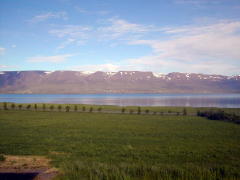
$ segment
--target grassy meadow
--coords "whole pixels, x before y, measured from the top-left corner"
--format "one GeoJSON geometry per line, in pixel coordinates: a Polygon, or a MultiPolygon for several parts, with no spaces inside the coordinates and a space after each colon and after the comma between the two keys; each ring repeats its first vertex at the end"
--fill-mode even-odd
{"type": "MultiPolygon", "coordinates": [[[[127,107],[125,112],[121,114],[121,107],[113,106],[102,106],[101,113],[96,110],[100,106],[79,105],[78,112],[74,111],[74,105],[70,105],[73,112],[65,112],[65,104],[62,108],[60,113],[56,104],[52,110],[48,104],[45,110],[38,108],[43,105],[41,103],[36,111],[33,104],[29,109],[24,103],[20,111],[17,107],[11,108],[9,103],[7,110],[3,110],[3,103],[0,112],[0,154],[7,155],[42,155],[52,159],[52,165],[60,169],[60,174],[55,178],[59,180],[77,179],[108,180],[159,180],[186,180],[191,179],[202,180],[209,179],[213,180],[218,179],[235,180],[240,179],[240,127],[238,124],[209,120],[203,117],[193,116],[197,112],[197,108],[187,108],[187,115],[182,115],[183,107],[142,107],[141,112],[149,108],[150,113],[145,113],[137,114],[137,107],[127,107]],[[95,113],[81,112],[82,106],[85,106],[88,110],[91,106],[95,113]],[[120,112],[118,113],[105,113],[104,109],[110,112],[120,112]],[[166,116],[160,112],[170,113],[166,116]],[[132,108],[135,113],[129,114],[132,108]],[[171,112],[179,112],[179,114],[175,114],[171,112]],[[154,115],[155,110],[158,114],[154,115]]],[[[225,109],[223,111],[239,113],[239,109],[225,109]]]]}

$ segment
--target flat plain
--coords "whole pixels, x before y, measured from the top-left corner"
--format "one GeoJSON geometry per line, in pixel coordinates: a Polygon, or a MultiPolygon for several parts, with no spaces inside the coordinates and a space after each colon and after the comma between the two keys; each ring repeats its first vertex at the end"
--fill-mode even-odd
{"type": "MultiPolygon", "coordinates": [[[[104,113],[104,106],[101,112],[58,112],[55,108],[55,111],[29,110],[17,110],[9,109],[0,111],[0,154],[7,155],[33,155],[44,156],[50,159],[52,166],[58,168],[60,172],[56,179],[112,179],[121,180],[133,179],[137,180],[144,179],[197,179],[240,179],[240,126],[237,124],[219,121],[209,120],[205,118],[192,115],[176,115],[172,114],[168,115],[147,113],[136,114],[126,111],[124,114],[120,113],[104,113]]],[[[166,108],[158,108],[159,112],[163,110],[167,112],[177,110],[181,113],[183,108],[166,108]]],[[[239,113],[239,109],[223,109],[226,111],[239,113]]],[[[194,108],[187,108],[188,113],[197,112],[194,108]]],[[[133,109],[136,113],[137,107],[129,107],[125,109],[133,109]]],[[[157,111],[157,107],[148,109],[157,111]]]]}

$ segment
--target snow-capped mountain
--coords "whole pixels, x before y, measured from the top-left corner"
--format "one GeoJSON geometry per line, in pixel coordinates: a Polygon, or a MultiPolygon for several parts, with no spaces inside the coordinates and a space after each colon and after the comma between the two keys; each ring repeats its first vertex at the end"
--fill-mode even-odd
{"type": "Polygon", "coordinates": [[[86,71],[12,71],[0,71],[0,93],[240,93],[240,75],[234,76],[212,75],[189,73],[183,73],[175,72],[167,74],[154,73],[150,72],[132,71],[106,72],[98,71],[96,72],[86,71]]]}

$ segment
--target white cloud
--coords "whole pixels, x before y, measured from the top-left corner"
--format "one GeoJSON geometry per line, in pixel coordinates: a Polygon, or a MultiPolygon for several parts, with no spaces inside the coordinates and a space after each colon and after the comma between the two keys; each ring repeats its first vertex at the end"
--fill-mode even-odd
{"type": "Polygon", "coordinates": [[[100,34],[104,37],[106,37],[114,39],[118,38],[127,34],[132,34],[137,35],[142,34],[148,32],[155,31],[159,31],[153,26],[149,25],[144,25],[131,23],[125,20],[121,19],[114,17],[116,18],[111,18],[107,20],[107,25],[105,26],[100,27],[97,29],[99,33],[100,34]]]}
{"type": "Polygon", "coordinates": [[[85,44],[86,40],[90,38],[88,37],[91,37],[91,28],[87,26],[69,25],[65,25],[54,29],[52,29],[48,32],[51,34],[58,37],[59,38],[64,39],[64,43],[63,41],[57,48],[57,50],[59,50],[65,48],[65,47],[70,45],[73,44],[77,45],[81,45],[85,44]]]}
{"type": "Polygon", "coordinates": [[[179,69],[179,71],[188,71],[208,73],[220,73],[224,74],[239,73],[240,47],[240,21],[223,21],[211,25],[193,26],[178,28],[166,28],[164,32],[170,37],[166,40],[139,40],[130,42],[130,44],[135,44],[147,45],[153,48],[153,55],[128,60],[130,63],[134,63],[138,66],[145,65],[151,66],[151,68],[171,71],[171,69],[179,69]]]}
{"type": "Polygon", "coordinates": [[[73,39],[69,38],[71,39],[68,39],[58,46],[57,49],[62,49],[71,44],[75,42],[77,40],[73,39]]]}
{"type": "Polygon", "coordinates": [[[50,31],[48,32],[60,38],[64,38],[66,40],[57,48],[59,49],[63,48],[71,44],[84,43],[91,38],[102,38],[108,41],[113,40],[123,40],[131,45],[145,45],[150,46],[153,50],[152,54],[134,59],[130,59],[124,60],[117,64],[88,65],[77,67],[83,70],[87,70],[91,69],[98,70],[143,70],[159,72],[170,72],[174,71],[208,73],[233,74],[239,73],[240,59],[240,21],[218,21],[214,23],[208,21],[208,24],[201,22],[201,24],[188,26],[176,27],[157,27],[131,23],[125,20],[117,18],[111,18],[106,21],[107,25],[102,22],[100,28],[92,28],[83,26],[66,25],[50,31]],[[155,40],[143,39],[145,35],[158,31],[159,39],[155,38],[155,40]]]}
{"type": "Polygon", "coordinates": [[[72,45],[70,44],[75,44],[79,46],[82,45],[86,44],[85,43],[85,40],[80,40],[76,39],[70,38],[66,40],[60,44],[57,48],[57,50],[59,50],[65,48],[67,46],[72,45]]]}
{"type": "Polygon", "coordinates": [[[35,16],[29,20],[29,22],[34,23],[36,23],[48,20],[49,19],[61,19],[66,20],[68,19],[67,14],[66,12],[49,12],[41,14],[35,16]]]}
{"type": "Polygon", "coordinates": [[[100,64],[98,65],[85,65],[70,67],[72,70],[85,71],[99,71],[110,72],[114,72],[119,70],[120,66],[112,64],[100,64]]]}
{"type": "Polygon", "coordinates": [[[238,31],[240,30],[240,22],[224,22],[216,24],[200,27],[189,27],[170,29],[166,30],[165,33],[171,33],[173,34],[171,38],[167,40],[140,40],[131,42],[131,44],[143,44],[151,46],[154,50],[154,52],[158,54],[163,58],[193,61],[196,60],[200,60],[202,61],[214,59],[230,60],[234,60],[240,59],[240,53],[239,49],[240,45],[240,35],[238,31]]]}
{"type": "Polygon", "coordinates": [[[14,66],[4,65],[0,65],[0,69],[15,68],[18,66],[14,66]]]}
{"type": "Polygon", "coordinates": [[[4,65],[0,65],[0,68],[8,68],[10,66],[4,65]]]}
{"type": "Polygon", "coordinates": [[[3,55],[5,53],[6,49],[2,47],[0,47],[0,55],[3,55]]]}
{"type": "Polygon", "coordinates": [[[111,12],[106,10],[103,10],[99,11],[94,12],[98,15],[106,15],[110,13],[111,12]]]}
{"type": "Polygon", "coordinates": [[[10,46],[13,48],[16,48],[16,45],[14,44],[10,46]]]}
{"type": "Polygon", "coordinates": [[[65,25],[56,27],[49,30],[49,34],[51,34],[59,38],[64,39],[64,42],[60,44],[57,48],[57,49],[61,49],[71,44],[80,45],[84,44],[88,41],[86,40],[92,39],[102,41],[116,40],[120,40],[124,39],[125,41],[131,39],[137,39],[145,33],[149,32],[158,31],[160,30],[158,29],[153,26],[143,25],[131,23],[125,20],[117,18],[112,18],[102,21],[101,22],[99,27],[94,27],[78,25],[65,25]]]}
{"type": "Polygon", "coordinates": [[[86,43],[86,39],[87,41],[91,36],[92,38],[92,31],[91,33],[92,28],[87,26],[71,25],[63,25],[65,26],[60,26],[56,28],[49,30],[49,33],[59,38],[64,39],[64,41],[55,49],[59,50],[64,48],[72,44],[77,45],[82,45],[86,43]]]}
{"type": "Polygon", "coordinates": [[[132,59],[127,59],[126,62],[130,65],[135,65],[135,67],[138,67],[137,70],[151,71],[156,72],[160,72],[164,73],[175,72],[196,73],[215,74],[221,74],[230,75],[239,74],[239,67],[236,66],[227,62],[212,61],[204,62],[198,61],[189,63],[191,62],[172,60],[168,60],[164,59],[160,56],[152,56],[147,56],[142,57],[138,58],[132,59]]]}
{"type": "Polygon", "coordinates": [[[88,26],[72,25],[68,25],[60,26],[56,28],[49,31],[49,33],[54,35],[60,38],[75,38],[79,39],[98,38],[96,37],[105,38],[107,37],[111,39],[116,39],[122,36],[131,34],[132,35],[137,35],[142,34],[148,32],[157,31],[159,30],[152,26],[150,26],[131,23],[125,20],[117,18],[112,18],[102,22],[100,26],[97,28],[90,27],[88,26]]]}
{"type": "Polygon", "coordinates": [[[214,33],[229,34],[233,33],[239,30],[240,26],[240,22],[238,21],[230,21],[224,20],[226,21],[220,21],[216,23],[201,25],[203,26],[188,26],[177,28],[165,28],[163,29],[165,33],[174,34],[182,33],[180,35],[184,34],[189,35],[208,33],[214,33]]]}
{"type": "Polygon", "coordinates": [[[89,13],[89,11],[85,10],[87,9],[81,8],[76,6],[75,8],[77,12],[85,14],[85,13],[89,13]]]}
{"type": "Polygon", "coordinates": [[[105,10],[93,11],[87,10],[83,8],[76,6],[75,8],[77,12],[82,13],[80,14],[93,15],[106,15],[110,13],[110,12],[105,10]]]}
{"type": "Polygon", "coordinates": [[[115,17],[102,22],[98,28],[92,28],[87,26],[67,25],[48,31],[52,34],[60,38],[64,38],[65,40],[57,49],[61,49],[71,44],[81,44],[92,38],[100,40],[123,40],[131,45],[145,45],[149,46],[153,49],[153,53],[147,56],[131,59],[123,60],[125,65],[117,65],[109,66],[109,64],[97,65],[79,66],[84,70],[94,69],[95,70],[126,70],[130,67],[135,70],[163,71],[166,72],[176,71],[189,72],[215,73],[230,74],[239,73],[240,59],[240,21],[222,21],[203,23],[196,25],[177,27],[157,27],[149,25],[136,24],[115,17]],[[142,38],[145,36],[157,32],[158,32],[160,39],[151,40],[142,38]]]}
{"type": "Polygon", "coordinates": [[[69,38],[77,38],[86,39],[88,37],[88,33],[91,29],[90,27],[86,26],[70,25],[63,25],[65,26],[61,26],[61,27],[50,30],[49,33],[54,35],[60,38],[66,37],[69,38]]]}
{"type": "Polygon", "coordinates": [[[32,62],[44,62],[57,63],[62,62],[66,60],[68,59],[66,58],[73,56],[72,54],[62,54],[64,55],[49,56],[37,56],[28,58],[27,61],[32,62]]]}

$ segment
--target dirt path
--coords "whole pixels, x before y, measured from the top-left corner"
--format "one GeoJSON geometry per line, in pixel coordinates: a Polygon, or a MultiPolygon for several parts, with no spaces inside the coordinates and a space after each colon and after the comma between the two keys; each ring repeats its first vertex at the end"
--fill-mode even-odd
{"type": "Polygon", "coordinates": [[[34,179],[35,180],[49,180],[51,179],[58,174],[58,170],[57,169],[50,166],[50,160],[43,156],[18,156],[6,155],[3,157],[7,158],[2,162],[0,162],[0,177],[5,175],[6,177],[6,174],[31,174],[35,174],[34,179]]]}

